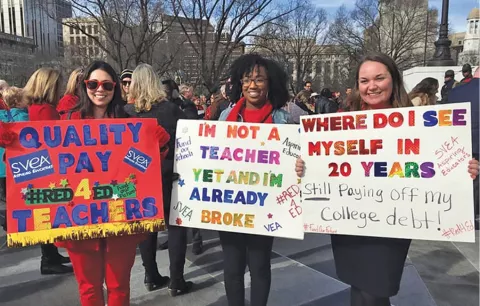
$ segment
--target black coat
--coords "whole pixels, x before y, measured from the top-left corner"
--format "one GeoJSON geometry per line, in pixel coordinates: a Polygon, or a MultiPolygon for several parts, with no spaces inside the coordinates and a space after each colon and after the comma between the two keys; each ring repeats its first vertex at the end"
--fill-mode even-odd
{"type": "Polygon", "coordinates": [[[350,285],[377,297],[388,297],[396,295],[398,292],[405,262],[411,241],[407,239],[381,238],[376,237],[360,236],[332,235],[331,237],[335,263],[337,274],[340,280],[350,285]]]}
{"type": "Polygon", "coordinates": [[[194,102],[188,99],[182,97],[178,97],[180,98],[172,99],[172,102],[178,106],[185,114],[186,115],[186,119],[198,119],[199,117],[197,108],[194,102]]]}
{"type": "Polygon", "coordinates": [[[315,102],[315,113],[318,114],[323,114],[336,113],[338,110],[338,106],[337,102],[334,101],[325,97],[321,96],[322,97],[317,98],[315,102]]]}
{"type": "Polygon", "coordinates": [[[183,111],[175,104],[169,101],[164,101],[159,103],[153,104],[153,105],[150,111],[137,113],[133,104],[127,104],[124,108],[127,114],[128,114],[132,117],[143,118],[153,118],[157,119],[158,124],[162,126],[170,135],[169,147],[169,151],[165,159],[162,163],[162,178],[165,186],[171,186],[171,184],[173,173],[173,169],[175,150],[175,145],[177,121],[181,119],[187,119],[183,111]]]}
{"type": "Polygon", "coordinates": [[[451,90],[459,83],[452,79],[450,80],[445,82],[441,89],[441,104],[447,103],[448,99],[448,95],[451,90]]]}

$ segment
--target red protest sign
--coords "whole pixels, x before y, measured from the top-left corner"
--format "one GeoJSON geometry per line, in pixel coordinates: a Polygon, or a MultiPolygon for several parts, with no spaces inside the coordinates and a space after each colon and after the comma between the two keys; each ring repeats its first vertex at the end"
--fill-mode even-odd
{"type": "Polygon", "coordinates": [[[160,160],[159,148],[154,138],[157,121],[153,119],[107,119],[103,120],[22,122],[12,124],[10,130],[17,135],[16,140],[6,148],[7,189],[7,236],[9,246],[22,246],[66,240],[78,240],[131,234],[162,229],[164,225],[160,160]]]}

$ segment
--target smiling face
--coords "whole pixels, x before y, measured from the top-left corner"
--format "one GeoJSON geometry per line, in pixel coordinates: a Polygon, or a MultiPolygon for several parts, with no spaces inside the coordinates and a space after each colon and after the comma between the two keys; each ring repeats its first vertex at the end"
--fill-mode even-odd
{"type": "MultiPolygon", "coordinates": [[[[105,90],[104,85],[98,87],[95,89],[89,89],[87,86],[87,93],[90,100],[96,107],[102,108],[106,108],[113,98],[114,94],[115,87],[113,85],[113,90],[105,90]]],[[[98,69],[93,71],[90,75],[88,79],[93,81],[93,80],[97,81],[106,82],[113,82],[112,77],[107,72],[103,70],[98,69]]]]}
{"type": "Polygon", "coordinates": [[[372,61],[366,61],[361,66],[359,70],[358,82],[358,86],[361,99],[372,109],[386,108],[390,107],[390,102],[393,90],[393,86],[392,77],[386,66],[381,63],[372,61]]]}
{"type": "Polygon", "coordinates": [[[244,74],[242,80],[242,93],[246,100],[246,108],[260,108],[264,105],[267,100],[268,88],[268,79],[267,72],[265,67],[259,66],[255,66],[250,74],[244,74]]]}

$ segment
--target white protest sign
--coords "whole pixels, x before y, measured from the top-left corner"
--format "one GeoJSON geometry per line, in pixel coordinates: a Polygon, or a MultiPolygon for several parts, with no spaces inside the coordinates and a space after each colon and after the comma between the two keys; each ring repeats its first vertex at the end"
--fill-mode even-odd
{"type": "Polygon", "coordinates": [[[302,207],[304,211],[305,232],[435,240],[474,242],[473,184],[467,169],[471,154],[470,103],[379,110],[301,117],[301,154],[306,166],[305,176],[302,180],[302,207]]]}
{"type": "Polygon", "coordinates": [[[299,126],[286,125],[180,120],[177,126],[175,157],[175,172],[180,173],[180,181],[174,182],[170,214],[170,224],[188,227],[253,234],[299,239],[303,239],[303,217],[300,205],[300,183],[295,172],[295,162],[300,153],[299,140],[299,126]]]}

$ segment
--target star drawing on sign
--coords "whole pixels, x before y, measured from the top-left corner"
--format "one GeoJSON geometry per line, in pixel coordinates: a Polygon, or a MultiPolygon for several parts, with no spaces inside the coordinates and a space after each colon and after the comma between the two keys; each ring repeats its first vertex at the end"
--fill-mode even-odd
{"type": "Polygon", "coordinates": [[[61,179],[59,184],[64,188],[69,184],[67,179],[61,179]]]}
{"type": "Polygon", "coordinates": [[[74,206],[74,201],[69,201],[67,205],[70,207],[74,206]]]}
{"type": "Polygon", "coordinates": [[[269,219],[270,219],[274,216],[270,213],[267,215],[269,219]]]}
{"type": "Polygon", "coordinates": [[[118,180],[112,180],[111,183],[111,185],[115,185],[114,186],[118,184],[117,181],[118,180]]]}
{"type": "Polygon", "coordinates": [[[22,198],[24,201],[27,197],[27,195],[26,194],[22,194],[22,198]]]}
{"type": "Polygon", "coordinates": [[[22,188],[21,191],[22,194],[24,195],[28,193],[28,188],[22,188]]]}
{"type": "Polygon", "coordinates": [[[131,182],[135,185],[137,184],[137,180],[135,179],[134,178],[131,182]]]}
{"type": "Polygon", "coordinates": [[[125,178],[124,182],[127,183],[129,183],[131,181],[129,177],[128,177],[126,178],[125,178]]]}
{"type": "Polygon", "coordinates": [[[182,219],[178,217],[176,219],[176,223],[177,225],[181,225],[182,223],[182,219]]]}
{"type": "Polygon", "coordinates": [[[134,175],[133,173],[129,175],[130,180],[131,179],[135,179],[136,178],[135,173],[134,175]]]}
{"type": "Polygon", "coordinates": [[[50,190],[51,189],[54,189],[56,186],[57,185],[53,182],[52,181],[49,185],[50,190]]]}
{"type": "Polygon", "coordinates": [[[94,184],[95,187],[98,187],[100,185],[98,181],[95,181],[94,184]]]}
{"type": "Polygon", "coordinates": [[[185,185],[184,179],[180,179],[178,180],[178,184],[181,188],[182,187],[185,185]]]}
{"type": "Polygon", "coordinates": [[[33,187],[33,184],[28,184],[27,188],[30,189],[34,188],[33,187]]]}
{"type": "Polygon", "coordinates": [[[262,145],[260,146],[264,146],[265,144],[266,143],[262,141],[260,144],[262,145]]]}
{"type": "Polygon", "coordinates": [[[297,178],[297,184],[300,184],[301,182],[301,178],[297,178]]]}
{"type": "Polygon", "coordinates": [[[112,199],[115,201],[119,199],[118,195],[117,194],[113,194],[112,199]]]}

